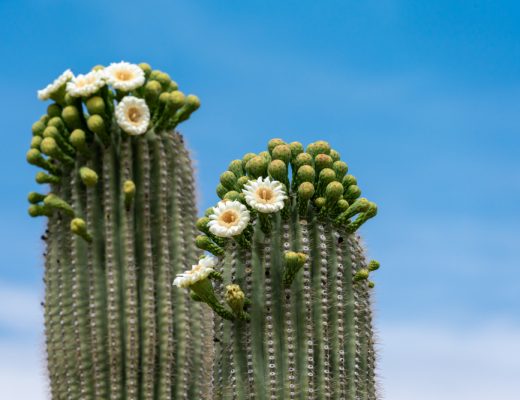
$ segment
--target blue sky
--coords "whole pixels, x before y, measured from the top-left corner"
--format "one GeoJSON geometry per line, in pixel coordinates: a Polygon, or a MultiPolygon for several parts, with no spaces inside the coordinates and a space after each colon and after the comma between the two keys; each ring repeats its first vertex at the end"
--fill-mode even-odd
{"type": "MultiPolygon", "coordinates": [[[[26,398],[44,398],[39,300],[42,293],[42,245],[38,240],[44,221],[27,218],[25,194],[34,189],[33,170],[23,159],[30,139],[30,126],[47,107],[36,100],[35,92],[67,67],[80,74],[96,64],[122,60],[148,63],[171,74],[184,91],[200,96],[203,107],[182,127],[197,164],[201,210],[215,202],[214,186],[229,161],[250,151],[259,152],[272,136],[305,143],[324,138],[342,153],[367,197],[379,203],[380,214],[362,229],[371,256],[383,263],[376,276],[377,324],[380,328],[382,385],[387,399],[394,399],[517,398],[520,362],[510,359],[520,340],[520,153],[520,3],[509,1],[291,1],[171,1],[123,2],[44,0],[23,1],[3,0],[0,4],[0,74],[3,153],[1,158],[4,187],[0,201],[0,353],[16,354],[21,372],[31,371],[36,389],[26,398]],[[445,387],[431,385],[441,381],[445,387]]],[[[0,364],[0,385],[14,390],[23,384],[16,366],[0,364]]]]}

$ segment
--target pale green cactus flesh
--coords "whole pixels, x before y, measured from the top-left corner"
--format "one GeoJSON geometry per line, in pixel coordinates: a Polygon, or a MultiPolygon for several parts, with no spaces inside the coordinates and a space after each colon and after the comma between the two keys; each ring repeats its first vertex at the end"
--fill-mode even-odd
{"type": "Polygon", "coordinates": [[[196,215],[193,168],[181,135],[174,130],[177,124],[187,119],[199,104],[196,96],[184,96],[168,75],[140,64],[144,79],[135,87],[127,91],[103,85],[92,92],[74,97],[65,87],[70,77],[56,87],[48,97],[56,101],[48,107],[48,113],[33,125],[33,138],[27,158],[29,162],[46,170],[37,174],[37,183],[50,183],[50,192],[45,194],[33,192],[29,196],[31,216],[47,216],[45,267],[45,298],[44,307],[47,363],[52,399],[112,400],[127,399],[195,399],[210,398],[210,372],[208,359],[213,345],[207,307],[189,300],[187,293],[172,289],[173,276],[197,259],[199,250],[194,245],[196,215]],[[117,106],[130,97],[141,100],[139,107],[126,109],[127,126],[116,118],[117,106]],[[131,124],[144,122],[140,129],[133,129],[131,124]],[[149,120],[141,113],[149,110],[149,120]]]}
{"type": "Polygon", "coordinates": [[[206,302],[214,310],[215,332],[215,352],[212,381],[215,399],[324,399],[373,400],[378,398],[376,391],[374,338],[372,327],[371,300],[372,282],[368,281],[369,274],[380,265],[375,261],[367,262],[357,229],[377,212],[375,204],[362,197],[355,178],[347,173],[347,164],[340,160],[340,155],[323,140],[309,145],[305,151],[300,143],[285,144],[280,138],[269,141],[268,152],[246,154],[242,160],[234,160],[223,174],[216,193],[224,200],[196,223],[204,235],[197,237],[197,245],[218,257],[212,272],[204,281],[211,283],[212,296],[198,297],[199,285],[190,285],[193,299],[206,302]],[[244,227],[240,225],[241,218],[247,223],[244,227]],[[263,186],[253,183],[259,179],[263,186]]]}

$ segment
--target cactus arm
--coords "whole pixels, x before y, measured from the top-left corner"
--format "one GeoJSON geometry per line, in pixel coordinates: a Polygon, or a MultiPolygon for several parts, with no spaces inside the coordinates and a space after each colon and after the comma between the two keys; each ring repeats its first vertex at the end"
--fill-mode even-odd
{"type": "Polygon", "coordinates": [[[112,147],[105,150],[103,161],[103,200],[104,204],[105,236],[106,244],[105,249],[107,300],[108,334],[109,344],[108,348],[110,375],[110,400],[123,400],[124,393],[122,372],[122,366],[124,361],[121,312],[122,312],[120,293],[121,289],[119,285],[120,279],[120,259],[119,248],[120,242],[119,231],[119,191],[118,178],[116,174],[116,156],[115,151],[112,147]]]}
{"type": "Polygon", "coordinates": [[[265,297],[263,288],[266,278],[263,266],[263,243],[265,239],[259,223],[254,226],[253,241],[255,244],[251,251],[251,258],[252,280],[256,285],[252,285],[251,296],[251,321],[250,325],[252,340],[251,339],[252,348],[249,352],[252,356],[252,368],[254,371],[254,387],[259,399],[265,399],[267,395],[266,388],[266,372],[265,367],[267,360],[264,355],[264,349],[265,345],[263,340],[265,304],[264,306],[265,297]]]}
{"type": "MultiPolygon", "coordinates": [[[[75,341],[75,345],[78,356],[78,372],[80,383],[81,398],[88,400],[93,400],[93,383],[92,376],[89,371],[92,366],[91,342],[89,332],[90,321],[89,320],[88,282],[87,261],[87,243],[83,238],[77,235],[68,234],[72,239],[71,248],[71,269],[73,281],[72,286],[73,293],[72,297],[73,311],[78,321],[74,325],[75,341]]],[[[73,173],[71,177],[71,201],[76,215],[83,215],[84,205],[81,200],[83,197],[84,187],[78,175],[73,173]]],[[[85,163],[81,157],[75,160],[77,169],[85,163]]]]}
{"type": "MultiPolygon", "coordinates": [[[[107,307],[106,302],[106,289],[104,283],[104,247],[103,243],[104,233],[103,215],[101,211],[102,193],[100,189],[101,185],[86,188],[86,199],[85,216],[87,223],[87,230],[93,234],[93,241],[90,245],[90,249],[87,259],[87,267],[89,275],[90,284],[89,297],[90,301],[89,305],[90,309],[90,332],[92,347],[93,375],[95,383],[94,388],[96,398],[108,398],[109,394],[109,379],[107,367],[108,362],[107,355],[108,350],[106,345],[107,329],[106,320],[104,317],[107,307]]],[[[88,163],[89,167],[98,171],[102,171],[102,163],[101,158],[97,153],[88,163]]]]}
{"type": "MultiPolygon", "coordinates": [[[[123,244],[121,258],[123,265],[122,272],[124,311],[124,322],[125,358],[126,362],[125,375],[125,383],[128,400],[136,400],[138,396],[139,342],[137,282],[136,270],[135,237],[134,233],[135,225],[134,211],[135,207],[133,201],[128,201],[125,193],[121,190],[120,200],[122,239],[123,244]]],[[[120,178],[119,183],[122,184],[133,179],[133,154],[131,141],[129,137],[125,137],[122,141],[121,148],[121,155],[122,165],[120,171],[120,178]]]]}
{"type": "Polygon", "coordinates": [[[150,173],[149,148],[147,140],[137,140],[136,150],[137,156],[134,161],[136,182],[136,208],[137,232],[141,233],[137,238],[137,264],[139,268],[140,293],[142,301],[140,313],[140,336],[142,368],[141,389],[140,397],[144,400],[154,400],[155,378],[154,372],[155,366],[156,331],[155,316],[155,297],[154,270],[152,254],[151,215],[151,208],[148,200],[151,196],[150,187],[150,173]]]}

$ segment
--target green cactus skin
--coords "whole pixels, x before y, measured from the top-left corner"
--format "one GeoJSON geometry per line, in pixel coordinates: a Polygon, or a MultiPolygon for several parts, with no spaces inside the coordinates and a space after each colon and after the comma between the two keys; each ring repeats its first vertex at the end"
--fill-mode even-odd
{"type": "Polygon", "coordinates": [[[61,126],[60,138],[73,144],[70,164],[52,146],[40,155],[34,147],[27,161],[46,169],[59,178],[59,182],[53,182],[47,195],[29,194],[31,216],[44,215],[48,217],[45,260],[45,299],[44,306],[47,364],[52,399],[168,400],[179,399],[211,399],[210,359],[213,345],[210,312],[203,304],[188,301],[188,294],[172,288],[173,276],[198,259],[199,251],[194,245],[196,213],[193,167],[182,137],[174,127],[196,109],[194,96],[179,96],[186,102],[173,111],[153,100],[165,93],[169,95],[178,91],[166,74],[154,71],[142,63],[146,78],[142,86],[129,92],[112,91],[106,86],[87,97],[58,96],[49,111],[54,115],[62,113],[62,117],[43,116],[32,130],[38,137],[50,123],[61,126]],[[145,99],[153,119],[142,134],[126,134],[116,121],[114,103],[123,99],[126,94],[145,99]],[[107,138],[88,128],[86,123],[92,116],[88,111],[101,113],[107,138]],[[84,111],[72,119],[64,111],[68,105],[84,111]],[[149,87],[160,89],[153,98],[147,91],[149,87]],[[162,85],[149,84],[161,80],[162,85]]]}
{"type": "MultiPolygon", "coordinates": [[[[325,399],[374,400],[378,398],[376,391],[374,340],[370,300],[372,283],[367,280],[369,268],[357,229],[376,212],[376,205],[365,199],[357,199],[361,191],[348,188],[357,183],[350,174],[345,180],[346,164],[337,164],[332,178],[324,184],[322,180],[330,172],[319,174],[325,165],[338,161],[340,155],[326,143],[320,141],[309,146],[303,157],[301,144],[293,143],[288,146],[278,138],[269,142],[269,154],[262,153],[270,168],[263,168],[263,160],[249,156],[244,170],[238,172],[234,163],[233,172],[255,179],[259,176],[277,179],[289,189],[283,210],[264,215],[244,198],[239,198],[251,213],[251,221],[241,234],[212,243],[225,251],[214,252],[219,258],[215,271],[223,276],[222,282],[212,279],[216,296],[224,300],[224,288],[230,283],[239,285],[247,299],[244,309],[251,318],[242,318],[236,312],[232,318],[215,314],[215,356],[212,381],[215,399],[325,399]],[[302,160],[316,171],[310,175],[312,190],[298,181],[298,163],[302,160]],[[293,181],[278,173],[289,169],[270,161],[275,158],[293,168],[293,181]],[[333,182],[348,183],[344,187],[333,182]]],[[[208,226],[203,231],[211,238],[208,226]]]]}

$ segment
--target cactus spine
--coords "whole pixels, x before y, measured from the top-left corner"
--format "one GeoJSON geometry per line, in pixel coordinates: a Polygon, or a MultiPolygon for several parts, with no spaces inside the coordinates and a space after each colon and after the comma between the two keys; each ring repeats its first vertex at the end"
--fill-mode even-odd
{"type": "Polygon", "coordinates": [[[196,260],[198,251],[194,245],[196,213],[192,164],[181,135],[174,128],[199,107],[196,96],[185,96],[167,74],[150,68],[147,64],[116,63],[106,68],[96,67],[86,75],[73,76],[69,70],[38,94],[41,100],[53,99],[46,114],[33,125],[33,139],[27,156],[28,162],[46,170],[37,174],[37,182],[51,184],[47,195],[34,192],[29,195],[31,216],[47,216],[45,267],[45,323],[47,363],[52,399],[141,399],[152,400],[210,398],[209,373],[200,346],[191,346],[190,341],[195,340],[211,350],[211,325],[201,304],[188,301],[187,294],[172,289],[172,279],[186,264],[196,260]]]}
{"type": "Polygon", "coordinates": [[[196,223],[203,234],[196,241],[199,247],[212,253],[210,271],[203,280],[211,296],[199,296],[200,283],[186,282],[181,286],[190,288],[193,298],[207,303],[215,312],[216,342],[213,381],[215,399],[376,399],[374,343],[370,307],[370,292],[373,285],[367,278],[379,265],[374,261],[367,263],[357,230],[367,220],[376,214],[376,205],[362,197],[355,178],[347,173],[347,166],[327,143],[320,141],[309,145],[305,151],[299,142],[288,144],[279,139],[269,141],[268,150],[257,155],[248,152],[242,160],[234,160],[222,175],[217,191],[222,200],[196,223]]]}

